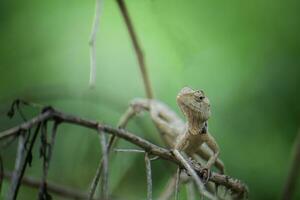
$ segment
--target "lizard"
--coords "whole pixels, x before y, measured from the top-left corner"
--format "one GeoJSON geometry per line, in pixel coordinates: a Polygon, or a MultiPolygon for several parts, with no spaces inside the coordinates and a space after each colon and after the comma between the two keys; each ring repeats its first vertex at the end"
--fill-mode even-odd
{"type": "MultiPolygon", "coordinates": [[[[194,90],[188,87],[185,87],[181,89],[176,98],[177,103],[187,122],[185,122],[171,109],[164,103],[155,99],[137,98],[131,101],[130,105],[126,111],[122,116],[118,124],[118,128],[125,128],[131,118],[132,118],[143,111],[148,111],[153,122],[161,135],[166,146],[171,149],[177,159],[184,159],[179,152],[182,152],[192,159],[197,160],[201,158],[207,161],[206,165],[203,167],[206,171],[207,179],[208,180],[211,168],[214,164],[221,174],[223,174],[225,169],[222,161],[218,158],[220,151],[218,145],[213,137],[208,130],[208,120],[211,114],[210,107],[210,102],[208,98],[204,93],[203,90],[194,90]]],[[[108,149],[112,147],[115,137],[111,137],[109,144],[108,149]]],[[[171,191],[167,189],[163,196],[169,196],[171,191]]],[[[167,188],[174,184],[174,181],[170,181],[167,188]]]]}
{"type": "Polygon", "coordinates": [[[175,149],[186,152],[185,153],[190,157],[197,159],[198,156],[207,161],[205,168],[209,170],[214,164],[223,175],[225,170],[223,162],[218,157],[220,152],[219,147],[215,140],[208,130],[208,120],[211,114],[210,107],[210,102],[208,98],[202,90],[194,90],[188,87],[184,87],[179,92],[176,99],[178,105],[185,117],[187,121],[186,123],[171,109],[161,101],[154,99],[146,99],[138,98],[131,101],[130,106],[121,118],[119,122],[119,127],[123,129],[131,118],[142,111],[149,111],[151,119],[160,133],[164,142],[168,148],[175,149]],[[207,146],[203,145],[206,142],[207,146]],[[210,151],[214,154],[212,156],[210,151]]]}

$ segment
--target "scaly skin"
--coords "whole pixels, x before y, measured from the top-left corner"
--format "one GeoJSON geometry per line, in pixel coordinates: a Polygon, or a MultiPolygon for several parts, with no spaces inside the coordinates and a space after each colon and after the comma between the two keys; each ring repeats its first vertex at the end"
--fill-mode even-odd
{"type": "MultiPolygon", "coordinates": [[[[128,109],[121,118],[118,125],[121,128],[125,128],[129,120],[137,114],[143,111],[149,111],[151,118],[161,135],[165,143],[172,151],[176,158],[187,164],[186,167],[189,168],[189,165],[180,152],[183,152],[195,160],[199,160],[199,157],[208,161],[204,167],[207,169],[207,181],[209,176],[212,165],[214,165],[219,169],[221,173],[224,173],[224,166],[222,162],[218,157],[219,153],[219,148],[215,140],[208,131],[208,125],[207,121],[211,115],[209,99],[205,95],[203,91],[199,90],[194,90],[185,86],[177,95],[177,103],[186,119],[186,123],[173,111],[161,101],[151,99],[136,99],[132,101],[128,109]],[[206,146],[202,144],[206,142],[206,146]]],[[[174,179],[173,178],[159,199],[168,199],[173,192],[174,179]]],[[[191,168],[189,172],[197,183],[198,178],[191,168]]],[[[114,137],[111,138],[109,148],[113,145],[114,137]]],[[[189,179],[184,172],[185,180],[189,179]]],[[[198,182],[198,186],[202,184],[198,182]]],[[[209,184],[205,187],[209,188],[209,184]]]]}
{"type": "Polygon", "coordinates": [[[119,126],[124,128],[130,119],[131,118],[138,113],[144,110],[149,111],[151,118],[159,131],[160,132],[165,143],[169,148],[176,149],[180,151],[184,151],[187,155],[195,159],[199,156],[203,159],[208,161],[205,167],[209,170],[213,164],[219,169],[221,173],[224,173],[224,166],[221,160],[218,159],[219,152],[219,148],[215,140],[208,131],[207,121],[211,115],[209,99],[205,95],[203,91],[199,90],[194,90],[188,87],[184,87],[177,95],[177,103],[186,118],[186,123],[173,111],[166,105],[162,102],[157,100],[141,99],[136,99],[132,101],[130,107],[120,120],[119,126]],[[204,142],[207,146],[203,145],[204,142]]]}

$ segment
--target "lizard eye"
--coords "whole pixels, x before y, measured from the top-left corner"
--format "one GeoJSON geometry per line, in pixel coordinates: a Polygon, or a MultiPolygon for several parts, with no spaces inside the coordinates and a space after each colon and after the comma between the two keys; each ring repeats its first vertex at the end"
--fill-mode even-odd
{"type": "Polygon", "coordinates": [[[200,102],[206,97],[202,96],[195,96],[195,100],[198,102],[200,102]]]}

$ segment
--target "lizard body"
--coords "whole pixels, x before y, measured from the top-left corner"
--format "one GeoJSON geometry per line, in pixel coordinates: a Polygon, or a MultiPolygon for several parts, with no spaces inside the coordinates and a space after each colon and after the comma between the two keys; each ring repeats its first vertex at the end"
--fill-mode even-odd
{"type": "Polygon", "coordinates": [[[177,103],[186,118],[187,122],[185,123],[177,114],[161,101],[152,99],[136,99],[132,101],[129,108],[120,120],[119,125],[121,127],[125,127],[129,119],[138,113],[144,110],[149,111],[151,118],[161,135],[166,145],[170,148],[185,152],[190,157],[198,160],[197,156],[208,161],[206,165],[207,169],[210,169],[213,164],[219,169],[221,173],[224,173],[224,166],[222,162],[218,157],[219,153],[219,148],[213,137],[208,131],[207,121],[211,115],[209,99],[205,96],[204,92],[200,90],[193,90],[185,86],[177,95],[177,103]]]}

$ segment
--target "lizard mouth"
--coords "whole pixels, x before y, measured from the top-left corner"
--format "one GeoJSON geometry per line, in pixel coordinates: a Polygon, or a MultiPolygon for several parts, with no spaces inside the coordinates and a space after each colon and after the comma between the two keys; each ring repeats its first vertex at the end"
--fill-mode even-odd
{"type": "Polygon", "coordinates": [[[186,114],[191,113],[193,113],[193,115],[197,116],[204,119],[208,119],[210,115],[210,104],[203,103],[199,104],[198,102],[193,102],[195,103],[183,103],[183,111],[184,109],[186,114]]]}

